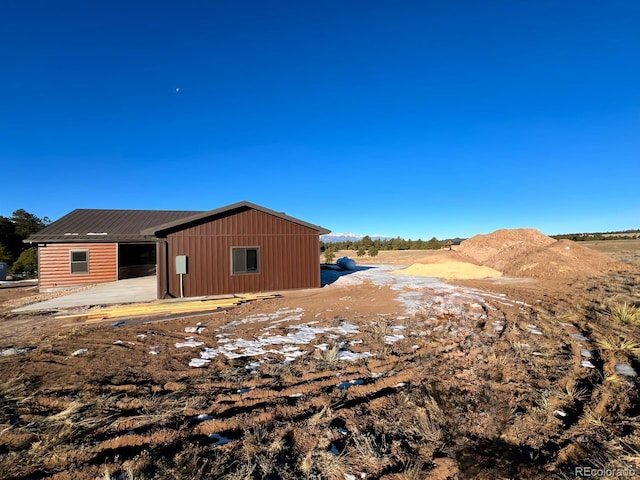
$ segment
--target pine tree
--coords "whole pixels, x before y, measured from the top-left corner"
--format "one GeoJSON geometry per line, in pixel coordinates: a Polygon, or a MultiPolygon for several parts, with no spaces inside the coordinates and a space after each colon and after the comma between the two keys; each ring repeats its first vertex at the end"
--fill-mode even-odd
{"type": "Polygon", "coordinates": [[[12,267],[12,272],[16,274],[22,274],[30,277],[35,275],[37,271],[38,265],[37,251],[36,247],[30,247],[22,252],[12,267]]]}

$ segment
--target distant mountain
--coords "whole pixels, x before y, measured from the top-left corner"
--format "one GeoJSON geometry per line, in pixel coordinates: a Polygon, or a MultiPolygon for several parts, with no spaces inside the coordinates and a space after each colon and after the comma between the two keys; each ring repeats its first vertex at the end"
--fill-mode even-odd
{"type": "MultiPolygon", "coordinates": [[[[321,234],[320,239],[325,243],[330,243],[345,242],[349,241],[354,242],[361,240],[365,235],[358,234],[349,232],[345,233],[339,233],[334,233],[322,235],[321,234]]],[[[379,235],[370,235],[371,240],[384,240],[392,238],[388,237],[379,235]]]]}

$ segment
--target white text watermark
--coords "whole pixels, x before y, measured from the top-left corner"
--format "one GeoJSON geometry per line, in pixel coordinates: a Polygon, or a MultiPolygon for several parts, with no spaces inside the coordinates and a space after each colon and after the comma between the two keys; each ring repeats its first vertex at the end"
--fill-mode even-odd
{"type": "Polygon", "coordinates": [[[574,473],[576,477],[585,477],[583,478],[592,477],[594,478],[611,477],[628,478],[637,476],[635,469],[629,467],[621,468],[598,468],[578,466],[574,468],[574,473]]]}

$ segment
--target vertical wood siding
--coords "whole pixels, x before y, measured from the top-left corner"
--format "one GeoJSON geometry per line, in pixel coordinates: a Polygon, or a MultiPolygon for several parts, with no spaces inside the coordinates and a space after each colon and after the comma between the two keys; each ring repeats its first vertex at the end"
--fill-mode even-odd
{"type": "MultiPolygon", "coordinates": [[[[175,272],[175,255],[188,255],[188,274],[184,275],[184,296],[194,296],[309,288],[320,287],[319,240],[319,231],[252,209],[238,212],[230,212],[228,215],[167,235],[169,282],[169,288],[165,289],[166,282],[164,268],[159,268],[159,297],[167,290],[172,295],[178,297],[180,292],[179,277],[175,272]],[[231,252],[232,247],[260,247],[260,273],[232,275],[231,252]]],[[[164,246],[157,249],[159,265],[164,263],[164,246]]]]}
{"type": "Polygon", "coordinates": [[[45,247],[38,247],[40,289],[46,289],[112,281],[117,280],[117,243],[93,244],[88,244],[50,244],[45,247]],[[70,274],[70,254],[71,250],[87,250],[89,254],[89,274],[70,274]]]}

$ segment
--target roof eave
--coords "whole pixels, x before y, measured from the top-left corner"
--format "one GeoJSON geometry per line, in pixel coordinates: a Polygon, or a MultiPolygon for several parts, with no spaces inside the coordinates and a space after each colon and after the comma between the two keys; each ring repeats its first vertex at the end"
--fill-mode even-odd
{"type": "Polygon", "coordinates": [[[267,214],[272,215],[315,230],[322,234],[327,234],[331,231],[324,228],[287,215],[282,212],[277,212],[247,201],[242,201],[230,205],[198,214],[175,221],[170,222],[143,230],[140,232],[142,235],[163,236],[163,233],[180,226],[195,222],[236,209],[244,207],[250,208],[267,214]]]}

